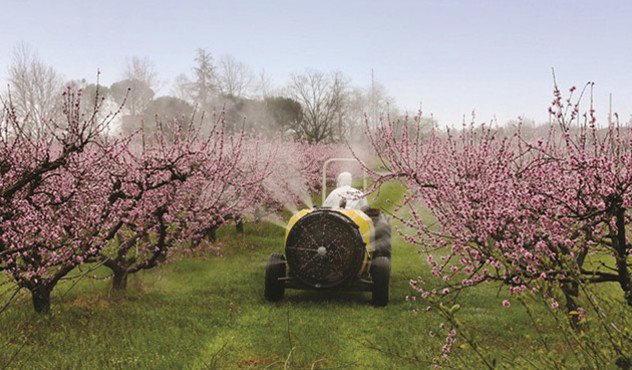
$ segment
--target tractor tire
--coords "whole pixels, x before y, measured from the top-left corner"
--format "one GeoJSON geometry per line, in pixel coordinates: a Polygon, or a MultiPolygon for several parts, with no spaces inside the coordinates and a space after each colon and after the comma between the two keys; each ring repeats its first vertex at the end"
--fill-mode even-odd
{"type": "Polygon", "coordinates": [[[374,223],[375,231],[375,248],[374,257],[381,256],[391,259],[391,227],[389,218],[383,213],[381,213],[376,217],[372,218],[374,223]]]}
{"type": "Polygon", "coordinates": [[[387,305],[389,300],[390,263],[390,259],[383,256],[377,256],[372,262],[370,272],[373,281],[372,300],[372,305],[382,307],[387,305]]]}
{"type": "Polygon", "coordinates": [[[284,295],[285,285],[284,281],[278,279],[286,277],[286,264],[284,256],[278,253],[272,253],[267,262],[265,278],[265,284],[264,295],[267,300],[273,302],[281,300],[284,295]]]}

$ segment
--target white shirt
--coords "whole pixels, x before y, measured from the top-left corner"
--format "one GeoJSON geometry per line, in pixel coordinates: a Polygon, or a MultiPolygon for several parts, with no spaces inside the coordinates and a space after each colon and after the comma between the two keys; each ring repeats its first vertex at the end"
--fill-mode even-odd
{"type": "Polygon", "coordinates": [[[368,207],[368,202],[361,191],[350,186],[346,185],[337,188],[330,193],[327,197],[323,204],[323,207],[329,207],[333,209],[337,209],[341,208],[341,204],[346,201],[345,209],[355,209],[359,210],[365,207],[368,207]]]}

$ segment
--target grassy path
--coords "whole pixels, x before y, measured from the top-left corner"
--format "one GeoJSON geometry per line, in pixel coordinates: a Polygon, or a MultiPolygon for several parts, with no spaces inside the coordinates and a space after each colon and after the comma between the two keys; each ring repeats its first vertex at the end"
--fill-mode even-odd
{"type": "MultiPolygon", "coordinates": [[[[411,292],[407,280],[426,274],[425,258],[417,254],[416,248],[394,237],[391,285],[391,302],[385,309],[370,306],[370,293],[342,293],[332,294],[289,290],[281,302],[272,304],[263,300],[264,265],[270,252],[282,252],[283,228],[267,224],[246,224],[246,235],[237,235],[232,228],[223,228],[218,235],[222,248],[222,256],[211,255],[178,261],[165,267],[133,276],[125,293],[111,293],[108,282],[85,278],[71,290],[68,284],[59,287],[53,296],[52,317],[43,318],[33,314],[28,298],[16,303],[0,317],[0,369],[8,368],[229,368],[339,368],[378,369],[425,368],[442,343],[428,335],[429,330],[438,330],[439,317],[423,313],[425,305],[404,300],[411,292]]],[[[501,350],[510,352],[525,345],[521,328],[526,327],[526,319],[518,313],[501,307],[497,298],[489,299],[497,291],[491,287],[470,292],[464,314],[480,326],[482,335],[499,343],[501,350]]],[[[398,196],[397,188],[386,188],[381,197],[398,196]]],[[[96,273],[104,276],[109,272],[104,268],[96,273]]]]}

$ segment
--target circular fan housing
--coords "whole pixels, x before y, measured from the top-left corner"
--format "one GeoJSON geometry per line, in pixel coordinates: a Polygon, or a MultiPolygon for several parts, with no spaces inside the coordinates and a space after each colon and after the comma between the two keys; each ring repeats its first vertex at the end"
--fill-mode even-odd
{"type": "Polygon", "coordinates": [[[362,266],[366,250],[358,227],[350,218],[339,212],[331,210],[315,210],[300,218],[289,232],[286,244],[286,255],[288,264],[292,273],[304,283],[317,288],[328,288],[338,286],[357,276],[362,266]]]}

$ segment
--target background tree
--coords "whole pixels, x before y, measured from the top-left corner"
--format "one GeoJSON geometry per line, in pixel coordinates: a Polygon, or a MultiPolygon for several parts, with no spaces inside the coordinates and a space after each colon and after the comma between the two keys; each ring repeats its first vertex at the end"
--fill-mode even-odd
{"type": "Polygon", "coordinates": [[[93,109],[96,102],[97,104],[100,99],[108,100],[110,97],[110,91],[108,87],[99,85],[92,83],[89,84],[85,83],[82,88],[83,91],[82,96],[82,103],[86,106],[92,106],[93,109]]]}
{"type": "Polygon", "coordinates": [[[191,81],[183,72],[175,77],[172,86],[170,90],[170,95],[176,98],[181,99],[190,103],[194,103],[191,97],[190,88],[189,90],[191,81]]]}
{"type": "Polygon", "coordinates": [[[139,129],[145,129],[145,122],[142,114],[147,108],[154,96],[154,91],[143,81],[135,79],[126,79],[112,84],[109,90],[111,98],[119,105],[122,105],[123,110],[126,114],[121,115],[121,132],[129,134],[139,129]]]}
{"type": "Polygon", "coordinates": [[[375,82],[369,88],[356,87],[351,89],[348,93],[345,103],[346,119],[350,136],[359,137],[366,126],[367,121],[370,128],[376,128],[379,124],[381,117],[389,117],[394,118],[398,117],[399,113],[394,103],[394,99],[388,95],[385,87],[379,83],[375,82]]]}
{"type": "Polygon", "coordinates": [[[196,65],[193,69],[194,73],[194,80],[187,85],[188,93],[195,105],[196,105],[203,110],[209,110],[213,98],[217,95],[218,89],[216,71],[211,54],[204,49],[198,49],[196,58],[195,59],[196,65]]]}
{"type": "Polygon", "coordinates": [[[257,98],[264,99],[273,95],[274,91],[274,84],[271,77],[266,73],[265,69],[261,69],[256,77],[254,84],[254,92],[257,98]]]}
{"type": "Polygon", "coordinates": [[[123,108],[126,115],[122,116],[122,132],[130,133],[142,127],[144,122],[143,118],[143,114],[154,97],[158,85],[157,74],[153,62],[147,58],[132,57],[127,59],[123,74],[124,79],[112,84],[109,92],[114,101],[119,105],[124,103],[123,108]]]}
{"type": "Polygon", "coordinates": [[[40,125],[43,120],[60,118],[62,111],[62,103],[61,94],[63,90],[63,80],[53,67],[47,65],[39,59],[36,53],[25,44],[21,44],[14,49],[11,63],[8,70],[8,80],[10,87],[11,100],[13,106],[21,117],[25,117],[31,126],[40,125]]]}
{"type": "Polygon", "coordinates": [[[142,58],[135,56],[127,59],[123,75],[124,79],[141,81],[152,90],[156,91],[159,87],[159,83],[155,69],[155,65],[148,57],[142,58]]]}
{"type": "MultiPolygon", "coordinates": [[[[170,124],[177,120],[186,132],[187,131],[189,121],[191,121],[193,113],[193,107],[184,100],[169,96],[162,96],[151,101],[147,106],[143,113],[144,121],[146,122],[146,126],[155,126],[155,122],[162,122],[170,124]]],[[[149,133],[152,130],[148,130],[149,133]]]]}
{"type": "Polygon", "coordinates": [[[303,113],[301,104],[294,99],[282,97],[269,97],[264,100],[266,108],[271,118],[271,124],[274,132],[287,134],[288,130],[293,130],[288,134],[292,136],[295,132],[293,131],[300,123],[303,119],[303,113]]]}
{"type": "Polygon", "coordinates": [[[110,92],[112,97],[117,104],[124,104],[123,108],[126,113],[133,118],[134,118],[141,114],[146,108],[149,103],[153,98],[155,93],[146,82],[136,79],[125,79],[114,83],[110,87],[110,92]]]}
{"type": "Polygon", "coordinates": [[[226,127],[231,132],[238,132],[242,131],[255,135],[259,134],[270,135],[270,118],[266,111],[264,103],[258,100],[228,96],[224,96],[216,99],[216,105],[221,106],[226,118],[226,127]]]}
{"type": "Polygon", "coordinates": [[[219,58],[217,76],[219,91],[224,95],[231,97],[236,97],[241,98],[246,97],[251,87],[253,80],[253,75],[247,65],[238,61],[230,55],[225,55],[219,58]]]}
{"type": "Polygon", "coordinates": [[[98,108],[96,114],[102,118],[107,115],[108,108],[115,108],[108,111],[116,110],[117,107],[112,106],[114,103],[110,95],[110,91],[108,87],[95,84],[96,83],[90,83],[85,79],[78,80],[72,80],[65,85],[75,91],[81,90],[81,105],[86,115],[95,113],[95,108],[98,108]]]}
{"type": "Polygon", "coordinates": [[[319,71],[310,70],[300,75],[294,75],[288,88],[290,97],[302,104],[303,118],[293,129],[309,142],[328,142],[343,139],[346,133],[346,127],[344,105],[347,82],[339,72],[327,74],[319,71]]]}

